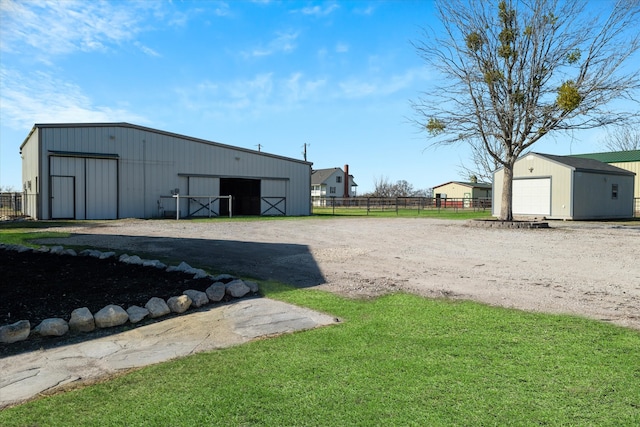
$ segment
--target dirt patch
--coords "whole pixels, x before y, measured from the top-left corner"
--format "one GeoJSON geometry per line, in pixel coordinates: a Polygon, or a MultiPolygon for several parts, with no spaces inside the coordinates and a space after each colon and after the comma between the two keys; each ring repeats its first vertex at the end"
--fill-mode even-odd
{"type": "Polygon", "coordinates": [[[47,239],[46,244],[86,245],[138,254],[176,258],[215,271],[262,279],[272,279],[302,287],[314,287],[351,297],[370,297],[396,291],[404,291],[426,296],[469,299],[500,306],[533,311],[575,314],[640,329],[640,227],[619,227],[598,223],[550,222],[550,229],[491,229],[471,227],[460,221],[445,221],[416,218],[306,218],[276,221],[232,222],[221,220],[198,222],[166,220],[133,220],[111,221],[55,230],[74,233],[71,238],[47,239]]]}

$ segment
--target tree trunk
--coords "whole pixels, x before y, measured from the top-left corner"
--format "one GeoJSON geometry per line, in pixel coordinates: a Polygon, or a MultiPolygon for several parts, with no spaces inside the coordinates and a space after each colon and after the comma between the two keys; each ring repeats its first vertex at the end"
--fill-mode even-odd
{"type": "Polygon", "coordinates": [[[500,219],[504,221],[513,221],[512,204],[512,198],[513,176],[513,164],[509,164],[503,167],[504,174],[503,177],[502,189],[501,202],[500,219]]]}

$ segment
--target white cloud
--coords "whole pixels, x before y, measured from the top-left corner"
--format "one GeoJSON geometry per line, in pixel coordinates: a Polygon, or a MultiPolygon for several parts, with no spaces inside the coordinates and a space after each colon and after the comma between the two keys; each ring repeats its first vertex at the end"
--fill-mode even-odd
{"type": "Polygon", "coordinates": [[[364,8],[359,8],[359,7],[354,9],[353,12],[360,15],[366,15],[368,16],[373,14],[376,8],[373,4],[371,4],[364,8]]]}
{"type": "Polygon", "coordinates": [[[49,1],[37,2],[28,2],[12,0],[1,0],[0,7],[2,26],[0,37],[0,50],[5,52],[22,53],[28,50],[43,57],[42,60],[46,62],[48,56],[66,54],[78,51],[94,51],[105,50],[114,45],[133,39],[141,30],[141,22],[147,11],[152,11],[160,3],[131,1],[123,2],[68,0],[60,2],[49,1]]]}
{"type": "Polygon", "coordinates": [[[337,44],[335,50],[338,53],[345,53],[349,51],[349,45],[345,43],[341,43],[341,42],[337,44]]]}
{"type": "Polygon", "coordinates": [[[134,45],[138,48],[144,53],[149,56],[156,57],[161,57],[161,56],[158,52],[151,48],[147,46],[146,46],[139,42],[135,42],[134,45]]]}
{"type": "Polygon", "coordinates": [[[305,15],[312,15],[320,17],[327,16],[340,7],[337,3],[330,3],[323,7],[318,5],[314,6],[305,7],[299,10],[299,12],[305,15]]]}
{"type": "Polygon", "coordinates": [[[205,81],[192,87],[184,87],[176,90],[181,107],[196,112],[211,116],[233,118],[250,116],[261,116],[270,112],[296,109],[302,103],[319,99],[322,90],[326,83],[323,79],[312,80],[308,79],[300,72],[294,72],[287,77],[278,79],[271,73],[258,74],[249,79],[240,79],[229,82],[213,83],[209,81],[205,81]]]}
{"type": "Polygon", "coordinates": [[[149,122],[142,117],[124,109],[115,109],[108,107],[94,105],[92,100],[76,85],[55,77],[48,73],[42,72],[21,73],[5,69],[0,69],[0,114],[3,118],[3,124],[16,129],[29,128],[35,123],[115,122],[120,121],[143,123],[149,122]]]}
{"type": "Polygon", "coordinates": [[[295,50],[297,46],[296,41],[299,35],[299,32],[282,32],[276,34],[276,37],[264,46],[256,47],[248,53],[246,51],[243,55],[246,57],[254,57],[269,56],[278,52],[289,53],[295,50]]]}
{"type": "Polygon", "coordinates": [[[376,96],[388,96],[413,86],[417,80],[427,79],[428,76],[425,68],[412,68],[403,73],[391,76],[377,77],[368,80],[357,77],[353,77],[343,81],[338,84],[339,92],[335,97],[352,99],[376,96]]]}

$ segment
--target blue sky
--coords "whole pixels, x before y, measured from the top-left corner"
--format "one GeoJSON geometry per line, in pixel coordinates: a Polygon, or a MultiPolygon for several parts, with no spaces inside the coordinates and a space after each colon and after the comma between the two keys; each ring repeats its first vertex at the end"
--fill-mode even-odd
{"type": "MultiPolygon", "coordinates": [[[[18,149],[35,123],[127,122],[250,149],[301,159],[304,143],[314,168],[341,167],[348,163],[362,194],[373,189],[375,179],[406,180],[419,190],[462,178],[458,166],[469,158],[465,146],[429,148],[427,139],[408,121],[413,115],[409,101],[428,89],[434,79],[409,42],[420,38],[421,28],[435,25],[432,1],[151,1],[28,1],[0,0],[0,187],[21,189],[21,161],[18,149]]],[[[550,139],[534,145],[534,151],[563,154],[604,151],[602,130],[575,134],[572,141],[550,139]]]]}

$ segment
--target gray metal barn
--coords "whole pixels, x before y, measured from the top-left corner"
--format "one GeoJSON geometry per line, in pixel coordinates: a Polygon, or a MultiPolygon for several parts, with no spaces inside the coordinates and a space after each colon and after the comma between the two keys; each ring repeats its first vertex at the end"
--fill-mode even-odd
{"type": "Polygon", "coordinates": [[[312,163],[171,133],[126,123],[93,123],[88,124],[35,124],[31,131],[21,146],[23,186],[26,202],[24,208],[26,214],[36,219],[92,219],[151,218],[173,216],[176,212],[175,192],[180,194],[180,217],[229,215],[228,199],[217,197],[231,195],[233,200],[231,208],[234,215],[310,215],[310,180],[312,163]]]}
{"type": "MultiPolygon", "coordinates": [[[[534,153],[529,153],[515,162],[514,169],[512,200],[513,216],[535,216],[553,219],[567,219],[578,220],[633,217],[634,187],[635,173],[592,159],[534,153]]],[[[493,192],[493,216],[499,216],[500,211],[504,171],[502,167],[494,173],[493,192]]]]}

